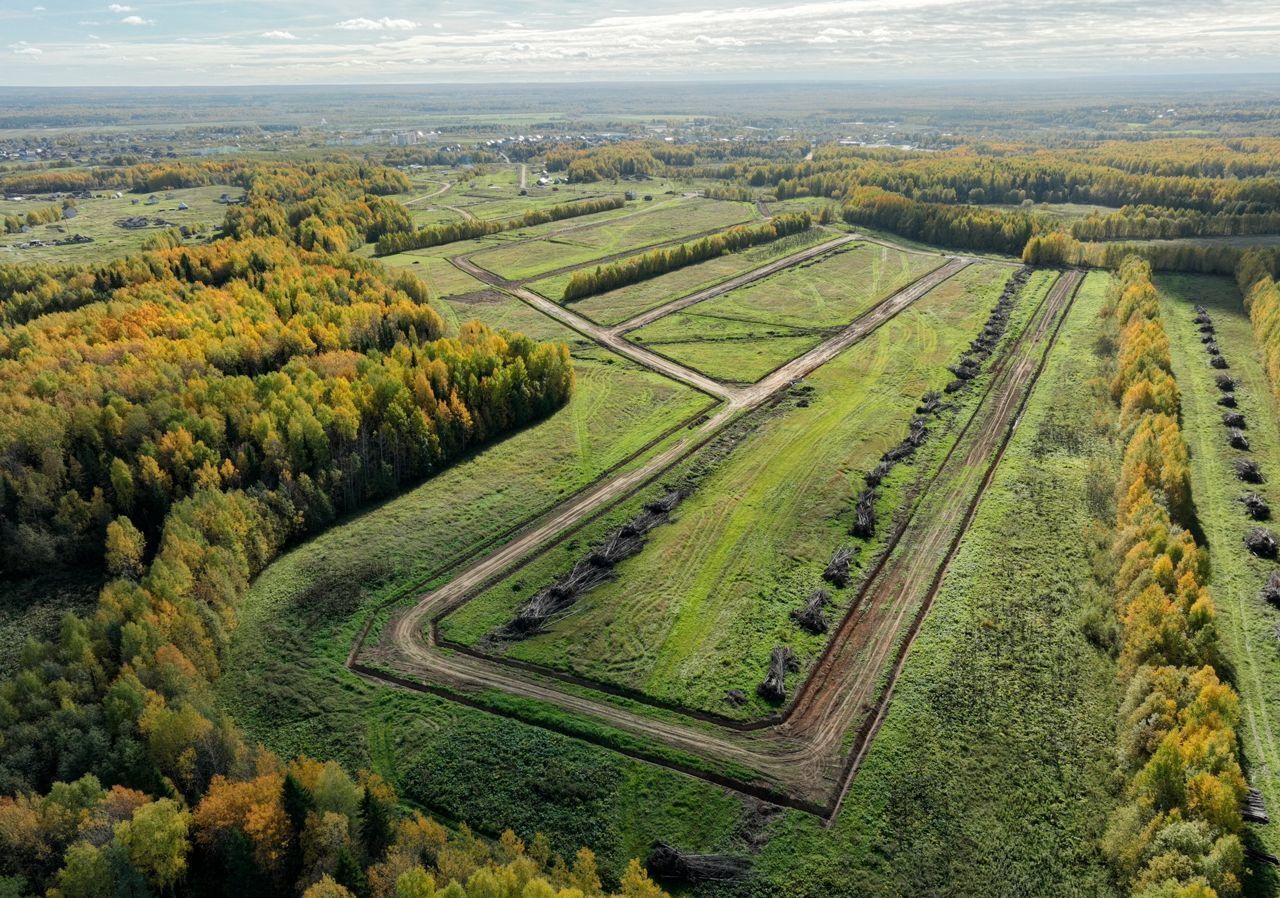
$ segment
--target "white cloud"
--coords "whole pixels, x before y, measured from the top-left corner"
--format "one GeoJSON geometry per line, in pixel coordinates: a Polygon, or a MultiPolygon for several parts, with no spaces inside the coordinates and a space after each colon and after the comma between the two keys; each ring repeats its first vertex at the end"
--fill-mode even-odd
{"type": "Polygon", "coordinates": [[[38,57],[42,55],[43,51],[37,47],[29,46],[17,47],[13,52],[16,54],[33,57],[38,57]]]}
{"type": "Polygon", "coordinates": [[[134,8],[130,6],[115,3],[111,3],[107,8],[109,12],[119,14],[133,12],[134,8]]]}
{"type": "Polygon", "coordinates": [[[147,19],[137,15],[129,15],[120,20],[121,24],[133,26],[142,26],[155,24],[153,19],[147,19]]]}
{"type": "Polygon", "coordinates": [[[45,7],[41,5],[37,5],[32,7],[32,11],[36,12],[40,12],[47,11],[45,7]]]}
{"type": "Polygon", "coordinates": [[[387,17],[376,19],[359,17],[337,22],[335,27],[345,30],[366,31],[404,31],[413,30],[419,27],[419,23],[406,19],[399,19],[387,17]]]}
{"type": "Polygon", "coordinates": [[[298,40],[297,36],[286,30],[273,30],[262,33],[261,37],[270,39],[283,40],[298,40]]]}

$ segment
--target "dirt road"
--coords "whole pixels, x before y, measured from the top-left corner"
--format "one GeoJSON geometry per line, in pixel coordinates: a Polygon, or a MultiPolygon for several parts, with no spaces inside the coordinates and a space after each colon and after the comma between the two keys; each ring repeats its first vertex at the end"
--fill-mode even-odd
{"type": "MultiPolygon", "coordinates": [[[[759,779],[735,780],[639,747],[614,747],[626,753],[826,816],[833,814],[884,716],[911,641],[924,618],[996,468],[1081,277],[1073,271],[1059,278],[1021,335],[995,364],[987,391],[884,561],[866,582],[790,709],[775,722],[750,729],[721,726],[699,720],[649,715],[558,684],[555,678],[471,655],[440,651],[424,625],[465,601],[475,591],[575,523],[657,475],[726,423],[739,409],[757,403],[854,342],[928,291],[917,283],[882,303],[846,330],[761,383],[742,391],[734,402],[644,466],[597,485],[564,504],[540,524],[469,568],[392,619],[375,645],[353,649],[353,670],[398,686],[444,692],[461,700],[480,690],[497,690],[554,705],[619,730],[716,763],[743,765],[760,773],[759,779]],[[846,746],[844,736],[856,727],[855,741],[846,746]]],[[[954,260],[928,277],[940,282],[968,263],[954,260]]],[[[608,743],[604,736],[576,733],[582,737],[608,743]]]]}

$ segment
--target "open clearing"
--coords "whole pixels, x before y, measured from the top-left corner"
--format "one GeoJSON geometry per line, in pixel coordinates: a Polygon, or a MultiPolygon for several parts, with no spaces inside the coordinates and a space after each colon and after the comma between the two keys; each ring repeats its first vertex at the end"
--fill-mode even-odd
{"type": "MultiPolygon", "coordinates": [[[[830,614],[839,617],[852,595],[821,582],[820,575],[835,548],[848,542],[858,547],[855,570],[867,565],[889,529],[882,525],[875,545],[847,538],[853,503],[864,475],[903,435],[920,396],[952,379],[946,368],[981,327],[1012,270],[1002,266],[972,266],[935,289],[865,341],[844,352],[807,379],[801,407],[791,403],[761,414],[761,422],[681,505],[675,522],[653,531],[647,548],[618,567],[618,579],[588,593],[545,633],[496,647],[505,655],[629,689],[666,702],[739,718],[771,713],[774,708],[753,694],[774,644],[790,644],[806,670],[826,640],[797,628],[788,616],[812,590],[824,585],[836,598],[830,614]],[[737,709],[724,700],[732,688],[751,697],[737,709]]],[[[440,637],[471,645],[510,618],[518,606],[576,560],[585,547],[633,513],[638,498],[502,581],[440,623],[440,637]]],[[[883,491],[883,518],[890,517],[917,472],[912,465],[901,465],[883,491]]],[[[1049,281],[1044,277],[1026,293],[1030,303],[1049,281]]],[[[948,440],[948,434],[938,433],[931,449],[948,440]]]]}
{"type": "MultiPolygon", "coordinates": [[[[596,259],[661,243],[666,243],[751,220],[756,214],[754,207],[747,204],[690,198],[652,209],[632,204],[626,207],[627,216],[614,216],[617,220],[575,226],[572,220],[556,222],[557,229],[547,239],[508,241],[504,245],[478,253],[473,257],[476,264],[505,278],[512,279],[533,278],[564,267],[589,262],[596,259]]],[[[528,231],[509,232],[512,238],[524,237],[528,231]]]]}
{"type": "Polygon", "coordinates": [[[813,261],[796,266],[665,317],[629,333],[628,338],[720,381],[752,383],[785,361],[799,354],[885,297],[942,264],[942,256],[908,253],[875,243],[859,243],[813,261]]]}
{"type": "MultiPolygon", "coordinates": [[[[422,624],[463,602],[475,588],[603,502],[644,482],[644,473],[620,478],[568,503],[544,525],[457,573],[444,585],[394,615],[353,649],[354,668],[363,674],[405,688],[440,691],[460,700],[534,720],[701,776],[700,763],[677,760],[690,754],[716,762],[718,782],[745,766],[765,781],[736,777],[736,788],[815,810],[836,808],[844,785],[868,745],[888,701],[905,646],[895,653],[901,634],[918,627],[1017,419],[1080,279],[1076,273],[1059,278],[1022,333],[993,368],[991,380],[976,411],[923,499],[929,511],[912,515],[903,534],[904,542],[874,571],[781,725],[745,734],[644,713],[642,708],[617,706],[606,697],[560,687],[536,675],[470,655],[443,653],[432,644],[422,624]],[[596,720],[595,724],[575,725],[551,707],[596,720]],[[880,675],[892,661],[892,675],[885,684],[880,675]],[[649,739],[666,747],[645,747],[649,739]],[[919,565],[916,550],[928,561],[919,565]],[[852,743],[845,739],[856,728],[852,743]]],[[[881,318],[897,305],[888,302],[876,308],[881,318]]]]}
{"type": "MultiPolygon", "coordinates": [[[[0,263],[59,262],[82,263],[116,258],[138,250],[147,236],[171,226],[206,227],[211,231],[221,226],[227,207],[217,201],[225,192],[236,198],[244,193],[242,188],[228,186],[210,186],[154,192],[159,202],[148,205],[148,198],[154,194],[125,193],[119,198],[114,197],[114,191],[97,194],[91,199],[76,200],[77,216],[72,219],[32,227],[29,233],[0,234],[0,263]],[[91,243],[21,249],[17,245],[34,240],[51,241],[65,238],[76,233],[93,238],[91,243]],[[145,228],[129,229],[118,226],[117,221],[135,217],[144,217],[149,221],[145,228]],[[166,223],[158,226],[154,219],[161,219],[166,223]]],[[[0,217],[19,215],[53,204],[47,199],[35,199],[16,202],[0,198],[0,217]]]]}
{"type": "MultiPolygon", "coordinates": [[[[830,239],[832,235],[816,228],[769,243],[719,257],[653,278],[569,303],[574,310],[600,324],[615,325],[681,297],[753,270],[769,262],[830,239]]],[[[550,299],[560,301],[571,274],[567,273],[531,282],[527,286],[550,299]]]]}

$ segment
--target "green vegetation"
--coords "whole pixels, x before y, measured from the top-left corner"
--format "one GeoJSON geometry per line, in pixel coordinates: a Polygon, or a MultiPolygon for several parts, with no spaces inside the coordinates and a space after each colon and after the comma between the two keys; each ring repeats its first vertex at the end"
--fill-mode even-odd
{"type": "MultiPolygon", "coordinates": [[[[195,232],[210,233],[221,224],[227,207],[216,201],[226,192],[238,197],[243,191],[236,187],[216,185],[159,192],[160,203],[147,205],[147,195],[125,194],[117,198],[113,192],[98,191],[92,199],[76,200],[76,218],[33,227],[29,233],[0,236],[0,263],[63,262],[85,263],[116,258],[141,249],[146,238],[170,226],[185,227],[195,232]],[[77,243],[21,249],[17,245],[35,240],[50,242],[62,239],[78,233],[93,239],[91,243],[77,243]],[[121,227],[117,222],[140,216],[147,219],[147,227],[135,229],[121,227]],[[167,224],[155,225],[155,219],[161,219],[167,224]]],[[[17,203],[0,199],[0,217],[23,214],[32,202],[17,203]]]]}
{"type": "Polygon", "coordinates": [[[1000,466],[906,660],[889,712],[831,830],[803,814],[789,813],[773,827],[756,869],[765,882],[795,898],[822,898],[834,894],[972,896],[977,895],[1109,896],[1115,894],[1098,848],[1107,815],[1115,803],[1108,780],[1114,761],[1115,714],[1119,701],[1113,662],[1086,640],[1081,623],[1087,608],[1108,601],[1088,575],[1097,553],[1106,552],[1097,530],[1109,524],[1115,446],[1095,414],[1108,401],[1090,385],[1099,372],[1093,344],[1106,277],[1087,277],[1000,466]]]}
{"type": "MultiPolygon", "coordinates": [[[[1181,390],[1183,431],[1192,456],[1191,489],[1208,553],[1221,647],[1240,696],[1242,717],[1240,741],[1251,784],[1262,791],[1270,807],[1280,801],[1280,745],[1273,735],[1280,717],[1280,695],[1269,685],[1280,681],[1280,655],[1275,651],[1276,628],[1280,621],[1280,612],[1258,595],[1275,564],[1247,552],[1242,537],[1253,526],[1238,498],[1246,492],[1257,492],[1276,508],[1280,498],[1280,432],[1273,393],[1237,287],[1228,278],[1170,274],[1157,278],[1164,323],[1170,335],[1173,370],[1181,390]],[[1219,372],[1209,367],[1194,318],[1196,305],[1206,306],[1216,329],[1218,343],[1231,367],[1226,373],[1240,382],[1233,392],[1248,423],[1249,453],[1243,453],[1228,446],[1214,379],[1219,372]],[[1256,460],[1269,481],[1257,485],[1240,483],[1233,469],[1234,460],[1244,457],[1256,460]]],[[[1269,852],[1280,850],[1280,829],[1275,824],[1250,828],[1269,852]]]]}
{"type": "MultiPolygon", "coordinates": [[[[820,575],[837,546],[856,544],[855,568],[864,566],[883,543],[885,528],[871,544],[849,540],[850,510],[864,475],[903,435],[920,397],[953,379],[947,369],[980,328],[1011,272],[999,266],[975,266],[948,282],[809,377],[800,398],[759,415],[760,420],[731,452],[713,443],[703,455],[725,455],[679,507],[675,522],[652,531],[647,548],[618,566],[617,579],[585,594],[572,611],[537,636],[493,646],[508,656],[622,686],[665,701],[732,716],[754,716],[772,709],[753,693],[774,644],[789,643],[807,667],[826,640],[799,630],[788,617],[821,582],[820,575]],[[725,702],[725,693],[736,688],[753,697],[739,709],[725,702]]],[[[474,645],[510,617],[516,607],[576,560],[586,546],[633,513],[638,498],[498,583],[441,622],[444,638],[474,645]]],[[[887,517],[942,453],[950,435],[937,433],[920,462],[895,470],[881,501],[887,517]]],[[[1043,275],[1025,291],[1024,303],[1034,305],[1049,280],[1043,275]]],[[[854,592],[834,589],[836,617],[854,592]]],[[[691,467],[713,463],[694,458],[691,467]]]]}
{"type": "Polygon", "coordinates": [[[597,267],[591,271],[581,269],[573,272],[563,290],[563,300],[568,303],[613,290],[634,283],[659,277],[664,274],[724,255],[740,251],[809,230],[811,223],[810,215],[804,212],[777,216],[757,225],[740,225],[700,239],[668,248],[662,248],[597,267]]]}
{"type": "Polygon", "coordinates": [[[541,240],[513,243],[478,253],[474,259],[475,263],[506,278],[515,279],[533,278],[563,267],[585,263],[610,255],[670,241],[705,231],[725,228],[753,217],[754,209],[744,204],[690,198],[652,209],[642,209],[595,224],[560,229],[541,240]]]}
{"type": "MultiPolygon", "coordinates": [[[[573,311],[603,325],[616,325],[657,307],[751,271],[773,261],[830,239],[830,234],[815,228],[768,244],[717,258],[639,283],[577,301],[572,304],[573,311]]],[[[559,298],[572,272],[532,282],[526,286],[553,300],[559,298]]]]}
{"type": "Polygon", "coordinates": [[[378,239],[374,251],[375,255],[382,256],[457,242],[576,217],[586,216],[621,208],[625,200],[617,195],[561,205],[529,209],[518,217],[502,220],[469,218],[424,227],[409,231],[398,231],[385,234],[378,239]]]}
{"type": "Polygon", "coordinates": [[[630,333],[627,337],[721,381],[752,382],[844,326],[883,299],[942,264],[943,257],[907,252],[875,243],[858,243],[677,312],[630,333]]]}

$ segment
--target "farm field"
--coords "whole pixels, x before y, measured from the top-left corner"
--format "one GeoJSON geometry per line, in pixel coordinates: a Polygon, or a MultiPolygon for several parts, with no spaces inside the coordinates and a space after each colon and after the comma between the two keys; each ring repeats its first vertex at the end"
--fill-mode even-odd
{"type": "MultiPolygon", "coordinates": [[[[619,565],[617,579],[593,590],[544,633],[520,641],[498,642],[489,651],[626,688],[661,700],[727,716],[759,716],[773,709],[753,692],[773,645],[791,644],[805,669],[826,640],[798,629],[788,616],[821,581],[819,575],[837,546],[850,542],[858,548],[854,570],[867,566],[886,536],[886,526],[871,543],[849,540],[847,533],[861,477],[903,434],[920,396],[952,379],[946,368],[981,327],[1012,269],[977,266],[962,272],[808,378],[805,392],[767,412],[679,507],[675,522],[654,531],[644,551],[619,565]],[[725,701],[726,691],[737,689],[752,697],[736,709],[725,701]],[[758,526],[767,513],[770,527],[758,526]]],[[[441,637],[465,644],[480,644],[524,601],[606,531],[635,513],[639,498],[500,582],[440,622],[441,637]]],[[[932,466],[950,437],[939,432],[917,465],[901,465],[886,484],[880,503],[882,520],[904,501],[912,482],[932,466]]],[[[1025,289],[1021,304],[1033,307],[1050,280],[1042,275],[1025,289]]],[[[837,619],[853,593],[832,588],[837,619]]]]}
{"type": "Polygon", "coordinates": [[[729,382],[752,382],[850,322],[876,303],[944,263],[941,256],[910,253],[873,243],[859,243],[684,309],[629,333],[628,338],[714,378],[729,382]],[[744,364],[736,364],[740,354],[744,364]]]}
{"type": "Polygon", "coordinates": [[[630,204],[624,209],[605,214],[613,218],[596,223],[584,223],[567,220],[539,226],[543,229],[553,229],[557,235],[544,240],[521,242],[520,238],[536,233],[535,229],[510,232],[504,245],[475,254],[473,262],[507,279],[533,278],[559,268],[585,263],[602,257],[688,237],[705,231],[726,228],[757,217],[754,207],[745,204],[689,198],[677,200],[652,208],[630,204]]]}
{"type": "MultiPolygon", "coordinates": [[[[171,226],[206,227],[212,232],[221,226],[227,207],[217,201],[225,192],[236,198],[244,192],[240,187],[210,186],[155,192],[161,202],[147,206],[148,194],[125,193],[119,199],[108,193],[77,201],[77,216],[73,219],[33,227],[29,233],[0,234],[0,263],[57,262],[85,262],[116,258],[138,250],[147,236],[171,226]],[[35,239],[51,241],[79,233],[94,239],[91,243],[19,249],[17,245],[35,239]],[[143,215],[150,220],[160,218],[169,224],[161,225],[149,224],[146,228],[130,229],[119,227],[115,221],[143,215]],[[182,202],[189,206],[186,210],[177,208],[182,202]]],[[[33,209],[50,205],[51,200],[35,199],[14,202],[0,198],[0,217],[23,214],[33,209]]]]}
{"type": "MultiPolygon", "coordinates": [[[[1280,418],[1240,294],[1232,279],[1206,276],[1164,275],[1157,278],[1166,326],[1170,334],[1175,372],[1182,394],[1184,431],[1192,454],[1192,492],[1211,563],[1211,585],[1218,614],[1219,639],[1233,671],[1242,706],[1241,743],[1251,784],[1262,791],[1270,807],[1280,803],[1280,694],[1268,685],[1280,679],[1280,655],[1276,643],[1280,612],[1258,595],[1275,563],[1255,557],[1244,548],[1243,535],[1257,523],[1249,519],[1239,499],[1245,492],[1257,492],[1276,509],[1280,494],[1280,418]],[[1240,381],[1234,393],[1248,424],[1249,453],[1241,452],[1228,446],[1214,378],[1219,372],[1210,367],[1194,319],[1196,305],[1206,306],[1217,331],[1217,342],[1231,367],[1226,373],[1240,381]],[[1268,481],[1257,485],[1240,483],[1232,467],[1237,458],[1253,458],[1261,467],[1268,481]]],[[[1255,825],[1250,830],[1268,852],[1280,851],[1280,825],[1255,825]]]]}
{"type": "MultiPolygon", "coordinates": [[[[669,302],[752,270],[769,262],[830,239],[832,234],[816,229],[812,229],[762,245],[732,253],[634,284],[572,302],[568,304],[574,311],[600,324],[615,325],[669,302]]],[[[571,274],[564,274],[531,282],[526,286],[559,303],[571,274]]]]}

